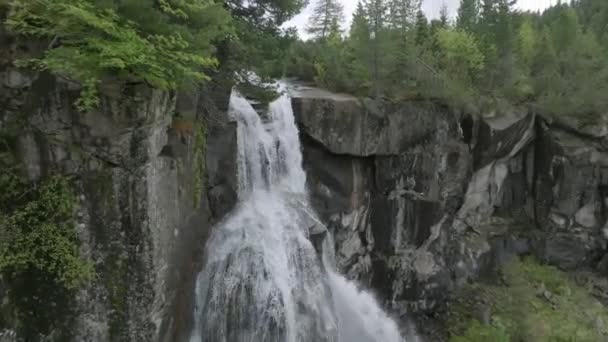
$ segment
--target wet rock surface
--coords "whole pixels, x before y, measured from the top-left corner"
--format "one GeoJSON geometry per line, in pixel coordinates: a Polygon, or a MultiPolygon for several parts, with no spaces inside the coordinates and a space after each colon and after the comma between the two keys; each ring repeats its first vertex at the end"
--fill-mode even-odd
{"type": "Polygon", "coordinates": [[[293,106],[303,142],[304,161],[313,203],[334,235],[338,265],[344,273],[370,287],[399,315],[416,317],[427,326],[434,326],[428,320],[446,310],[444,305],[450,294],[468,281],[489,274],[519,255],[534,254],[541,259],[564,270],[596,266],[605,253],[606,239],[606,148],[601,138],[553,124],[531,113],[505,113],[482,117],[473,117],[452,112],[433,103],[415,102],[395,107],[385,103],[336,95],[307,88],[294,94],[293,106]]]}

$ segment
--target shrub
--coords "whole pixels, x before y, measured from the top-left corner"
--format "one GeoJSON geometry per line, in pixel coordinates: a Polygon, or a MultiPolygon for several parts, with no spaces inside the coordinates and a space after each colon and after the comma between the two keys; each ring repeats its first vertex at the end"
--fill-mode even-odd
{"type": "Polygon", "coordinates": [[[72,219],[74,207],[74,197],[67,179],[62,177],[53,177],[35,185],[26,184],[11,172],[6,172],[0,178],[0,187],[6,191],[0,196],[0,235],[0,273],[10,275],[9,278],[18,276],[22,273],[34,271],[46,274],[49,279],[68,290],[76,289],[93,275],[92,265],[80,258],[76,231],[72,219]]]}
{"type": "Polygon", "coordinates": [[[104,77],[116,75],[142,80],[160,89],[169,90],[208,79],[203,70],[216,66],[211,41],[229,32],[230,17],[220,4],[212,0],[160,0],[156,7],[156,1],[148,0],[105,1],[83,0],[11,0],[7,26],[18,34],[37,37],[51,42],[42,57],[19,61],[18,65],[53,72],[79,82],[84,86],[77,104],[80,110],[89,110],[99,103],[97,85],[104,77]]]}
{"type": "Polygon", "coordinates": [[[79,242],[73,219],[75,199],[69,179],[65,177],[53,176],[38,182],[29,182],[20,177],[20,171],[10,153],[0,150],[0,218],[0,278],[5,289],[8,301],[0,303],[0,325],[12,326],[24,340],[40,340],[42,336],[48,336],[54,332],[62,335],[52,337],[53,340],[70,340],[69,333],[73,324],[71,313],[74,307],[75,293],[94,276],[93,264],[81,257],[79,250],[79,242]]]}

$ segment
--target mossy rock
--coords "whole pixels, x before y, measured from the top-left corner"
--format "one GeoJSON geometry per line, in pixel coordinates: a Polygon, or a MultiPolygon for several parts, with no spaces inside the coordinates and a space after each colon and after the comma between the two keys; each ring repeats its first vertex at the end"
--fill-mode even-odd
{"type": "Polygon", "coordinates": [[[533,258],[526,258],[510,263],[502,269],[502,284],[473,283],[460,290],[452,304],[448,321],[452,342],[503,341],[557,342],[562,341],[591,342],[608,340],[608,330],[606,326],[608,319],[608,309],[591,295],[587,287],[579,285],[572,277],[554,267],[541,264],[533,258]],[[480,313],[485,307],[489,313],[485,321],[480,313]]]}
{"type": "Polygon", "coordinates": [[[0,317],[26,340],[36,341],[43,335],[55,340],[67,340],[73,317],[71,310],[74,306],[74,299],[78,289],[91,279],[94,275],[92,264],[79,256],[79,244],[73,220],[75,198],[70,178],[55,176],[34,183],[20,179],[18,169],[0,161],[0,167],[4,172],[0,178],[0,188],[4,189],[0,199],[0,276],[8,298],[8,304],[2,303],[2,311],[11,313],[10,323],[0,317]]]}

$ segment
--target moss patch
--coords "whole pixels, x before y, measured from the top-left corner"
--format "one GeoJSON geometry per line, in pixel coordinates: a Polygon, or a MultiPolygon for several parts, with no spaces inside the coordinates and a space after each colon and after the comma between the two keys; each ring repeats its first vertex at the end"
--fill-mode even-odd
{"type": "Polygon", "coordinates": [[[505,341],[557,342],[562,341],[591,342],[608,340],[608,309],[592,296],[587,288],[579,285],[565,273],[551,266],[542,265],[531,257],[513,262],[502,269],[501,284],[472,283],[466,286],[460,292],[451,308],[448,323],[451,335],[450,342],[505,341]]]}
{"type": "MultiPolygon", "coordinates": [[[[39,182],[31,183],[20,177],[20,171],[10,151],[4,150],[0,157],[0,223],[0,279],[6,284],[9,299],[8,308],[1,311],[12,313],[10,319],[0,317],[9,326],[15,327],[26,340],[35,340],[41,335],[47,335],[61,331],[70,331],[69,311],[77,289],[90,280],[93,274],[93,266],[79,256],[79,244],[73,220],[75,198],[70,180],[60,176],[50,177],[39,182]]],[[[63,340],[67,336],[53,336],[63,340]]]]}
{"type": "Polygon", "coordinates": [[[194,149],[193,174],[194,180],[194,184],[193,201],[195,209],[199,207],[201,195],[202,192],[205,174],[205,166],[206,144],[206,137],[205,126],[202,122],[195,125],[194,149]]]}
{"type": "Polygon", "coordinates": [[[503,325],[499,321],[495,321],[490,324],[485,325],[476,320],[472,320],[462,336],[455,336],[449,341],[454,342],[507,342],[511,342],[510,336],[503,325]]]}

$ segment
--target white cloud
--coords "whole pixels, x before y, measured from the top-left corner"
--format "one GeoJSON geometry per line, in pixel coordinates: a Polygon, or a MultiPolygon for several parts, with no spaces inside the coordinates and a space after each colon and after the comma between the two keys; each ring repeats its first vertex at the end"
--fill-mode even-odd
{"type": "MultiPolygon", "coordinates": [[[[428,16],[434,18],[438,16],[441,6],[445,3],[448,7],[452,16],[455,15],[460,0],[423,0],[423,9],[428,16]]],[[[559,0],[519,0],[517,6],[519,8],[523,10],[533,10],[531,11],[541,10],[557,3],[559,0]]],[[[310,16],[311,8],[316,0],[310,0],[310,6],[301,13],[284,25],[287,27],[297,26],[302,35],[305,35],[305,29],[308,18],[310,16]]],[[[358,0],[341,0],[345,10],[345,15],[347,19],[346,26],[350,24],[350,19],[356,7],[358,0]]]]}

